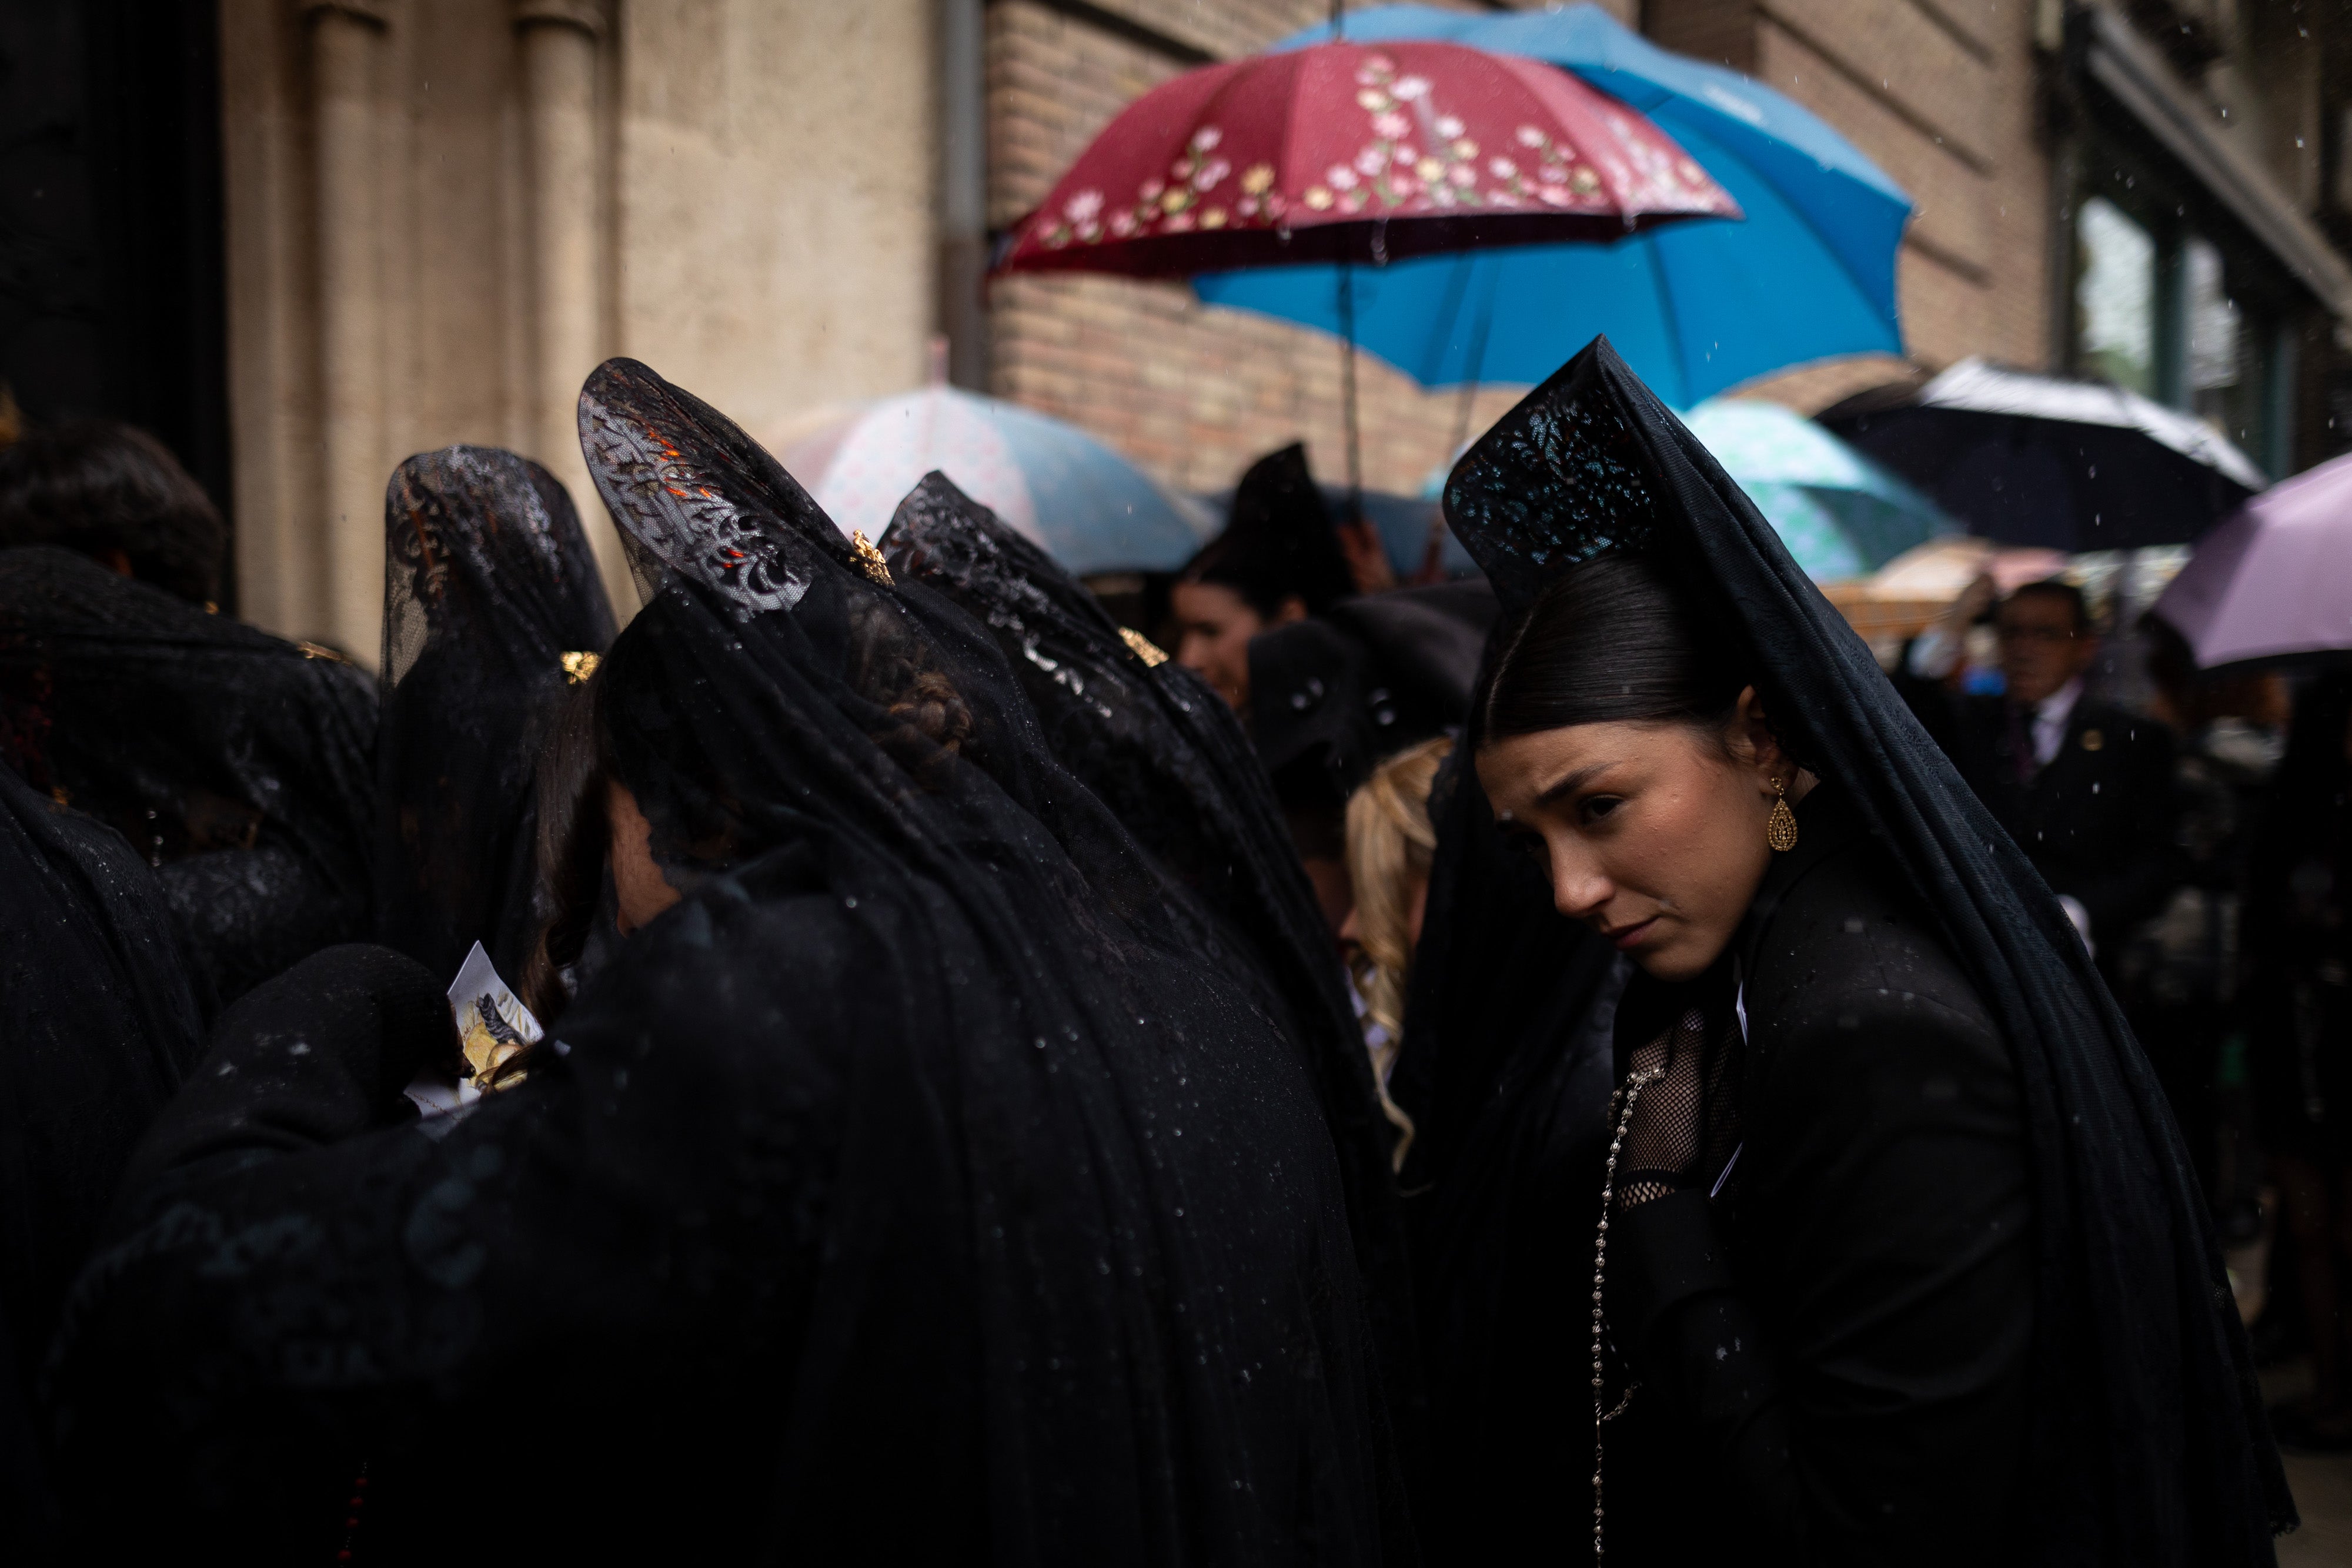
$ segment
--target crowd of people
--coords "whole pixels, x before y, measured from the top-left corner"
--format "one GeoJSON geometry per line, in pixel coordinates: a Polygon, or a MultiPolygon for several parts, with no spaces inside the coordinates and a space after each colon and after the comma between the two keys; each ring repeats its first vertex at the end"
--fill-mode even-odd
{"type": "Polygon", "coordinates": [[[629,360],[600,367],[580,396],[581,444],[643,600],[620,629],[564,488],[514,454],[464,446],[409,458],[387,486],[384,635],[375,673],[218,612],[221,521],[159,446],[117,426],[32,430],[0,452],[0,1535],[12,1561],[983,1561],[1011,1563],[2265,1563],[2294,1515],[2218,1248],[2224,1035],[2241,1030],[2319,1378],[2310,1430],[2344,1419],[2335,1229],[2347,1188],[2326,1112],[2347,1009],[2339,877],[2352,687],[2305,691],[2274,769],[2255,732],[2278,714],[2179,674],[2168,726],[2088,689],[2095,643],[2080,592],[2055,582],[1962,605],[1886,675],[1688,431],[1596,342],[1463,455],[1444,506],[1479,576],[1394,588],[1289,447],[1254,465],[1159,627],[1129,628],[1034,545],[934,473],[875,541],[847,534],[726,416],[629,360]],[[2004,693],[1973,693],[1955,648],[1993,613],[2004,693]]]}

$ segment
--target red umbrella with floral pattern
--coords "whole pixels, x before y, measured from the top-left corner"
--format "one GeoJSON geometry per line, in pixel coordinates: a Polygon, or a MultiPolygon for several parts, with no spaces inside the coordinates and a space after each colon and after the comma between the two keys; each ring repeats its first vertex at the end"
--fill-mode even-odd
{"type": "Polygon", "coordinates": [[[1160,277],[1296,262],[1382,262],[1419,255],[1513,244],[1614,239],[1670,221],[1741,215],[1735,201],[1666,134],[1638,112],[1550,65],[1439,41],[1338,42],[1212,65],[1171,80],[1130,104],[1100,133],[1016,233],[999,271],[1082,270],[1160,277]]]}
{"type": "Polygon", "coordinates": [[[1339,41],[1209,66],[1172,79],[1131,103],[1094,141],[1015,233],[998,272],[1078,270],[1160,278],[1292,263],[1341,263],[1342,390],[1350,515],[1341,538],[1365,592],[1392,584],[1384,551],[1362,517],[1351,266],[1506,245],[1615,240],[1671,221],[1743,215],[1734,199],[1666,134],[1638,111],[1545,62],[1443,42],[1397,40],[1367,45],[1339,41]]]}

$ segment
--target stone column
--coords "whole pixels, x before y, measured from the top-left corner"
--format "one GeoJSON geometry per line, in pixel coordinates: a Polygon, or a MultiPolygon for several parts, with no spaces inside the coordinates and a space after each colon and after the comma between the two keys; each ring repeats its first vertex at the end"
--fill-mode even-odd
{"type": "Polygon", "coordinates": [[[597,53],[604,28],[599,8],[582,0],[522,0],[516,6],[526,113],[534,352],[528,382],[536,455],[571,491],[618,612],[625,618],[636,601],[618,539],[581,456],[576,423],[577,395],[587,374],[604,359],[599,256],[600,186],[596,115],[597,53]]]}
{"type": "Polygon", "coordinates": [[[383,608],[383,506],[386,480],[382,266],[382,187],[379,80],[387,20],[378,5],[351,0],[314,0],[308,7],[314,123],[317,242],[324,493],[322,603],[310,619],[331,641],[373,668],[380,654],[383,608]]]}
{"type": "Polygon", "coordinates": [[[988,392],[987,310],[982,293],[989,247],[987,230],[987,133],[984,0],[936,0],[934,16],[939,78],[936,95],[940,166],[937,329],[949,339],[948,382],[976,392],[988,392]]]}

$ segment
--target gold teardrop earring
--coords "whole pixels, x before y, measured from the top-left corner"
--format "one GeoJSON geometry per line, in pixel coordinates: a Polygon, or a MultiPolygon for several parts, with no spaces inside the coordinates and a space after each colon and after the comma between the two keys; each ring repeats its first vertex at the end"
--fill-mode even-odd
{"type": "Polygon", "coordinates": [[[1765,830],[1768,845],[1775,852],[1785,852],[1795,848],[1799,839],[1799,826],[1786,796],[1787,785],[1784,780],[1774,779],[1776,801],[1768,818],[1765,830]]]}

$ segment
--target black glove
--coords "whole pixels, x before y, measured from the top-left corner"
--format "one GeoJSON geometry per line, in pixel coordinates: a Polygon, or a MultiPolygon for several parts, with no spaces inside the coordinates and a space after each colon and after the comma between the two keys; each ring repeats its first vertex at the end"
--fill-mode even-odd
{"type": "Polygon", "coordinates": [[[416,961],[384,947],[350,944],[318,952],[237,1000],[215,1023],[205,1054],[174,1100],[165,1107],[131,1162],[123,1191],[131,1195],[165,1174],[226,1154],[290,1154],[413,1117],[416,1112],[403,1092],[426,1059],[456,1053],[455,1026],[442,983],[416,961]]]}

